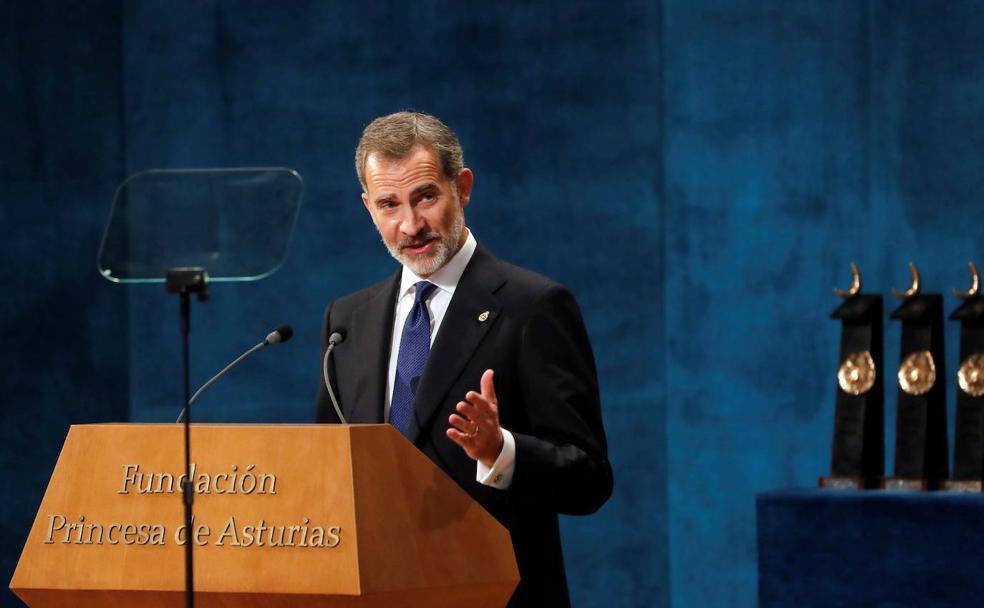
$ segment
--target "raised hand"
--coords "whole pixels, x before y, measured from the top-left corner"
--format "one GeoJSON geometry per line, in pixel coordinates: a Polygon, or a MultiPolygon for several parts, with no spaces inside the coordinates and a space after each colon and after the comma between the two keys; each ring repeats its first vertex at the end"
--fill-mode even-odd
{"type": "Polygon", "coordinates": [[[494,385],[494,370],[488,369],[483,374],[480,381],[480,392],[470,391],[465,395],[464,400],[457,403],[456,410],[448,419],[451,426],[446,432],[447,436],[464,450],[469,457],[482,463],[489,468],[493,466],[502,449],[503,443],[502,431],[499,425],[498,406],[494,385]]]}

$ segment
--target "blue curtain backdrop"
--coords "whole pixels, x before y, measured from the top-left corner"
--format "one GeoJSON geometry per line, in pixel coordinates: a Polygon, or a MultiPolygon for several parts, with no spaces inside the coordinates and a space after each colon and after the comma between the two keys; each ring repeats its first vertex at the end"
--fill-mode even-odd
{"type": "MultiPolygon", "coordinates": [[[[394,269],[362,207],[352,164],[353,146],[364,124],[380,114],[411,107],[440,115],[459,133],[477,182],[468,224],[496,254],[569,284],[583,309],[598,361],[617,488],[611,502],[591,518],[564,518],[564,540],[573,600],[579,606],[754,606],[756,601],[754,494],[765,489],[811,485],[828,468],[837,346],[831,287],[849,282],[848,261],[858,261],[870,292],[907,285],[909,259],[919,264],[927,292],[967,287],[967,259],[984,266],[980,192],[984,191],[984,3],[964,1],[770,2],[693,0],[558,3],[162,1],[13,2],[0,5],[0,202],[3,305],[2,570],[8,582],[69,423],[174,420],[180,399],[177,303],[158,286],[120,288],[96,275],[95,254],[114,188],[127,174],[153,167],[286,165],[305,175],[305,202],[287,263],[275,276],[255,284],[214,286],[210,302],[193,307],[192,384],[198,384],[280,322],[295,325],[295,341],[249,361],[199,401],[199,421],[310,422],[319,370],[317,330],[327,301],[380,279],[394,269]]],[[[885,362],[897,361],[898,327],[887,325],[885,362]]],[[[894,401],[889,398],[886,421],[890,466],[894,401]]],[[[956,332],[949,327],[947,353],[956,361],[956,332]]]]}

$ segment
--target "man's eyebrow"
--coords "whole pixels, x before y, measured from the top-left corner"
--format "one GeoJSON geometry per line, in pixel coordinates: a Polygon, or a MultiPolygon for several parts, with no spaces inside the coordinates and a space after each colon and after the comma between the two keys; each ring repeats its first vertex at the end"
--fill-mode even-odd
{"type": "Polygon", "coordinates": [[[428,182],[417,187],[411,192],[411,196],[417,195],[429,190],[437,189],[438,187],[437,182],[428,182]]]}
{"type": "Polygon", "coordinates": [[[386,193],[388,194],[383,194],[374,199],[373,204],[377,206],[380,206],[391,201],[395,200],[394,194],[386,193]]]}
{"type": "MultiPolygon", "coordinates": [[[[428,191],[439,189],[437,182],[430,181],[418,186],[412,190],[410,196],[413,197],[428,191]]],[[[396,201],[396,195],[392,193],[383,193],[373,200],[373,204],[377,206],[396,201]]]]}

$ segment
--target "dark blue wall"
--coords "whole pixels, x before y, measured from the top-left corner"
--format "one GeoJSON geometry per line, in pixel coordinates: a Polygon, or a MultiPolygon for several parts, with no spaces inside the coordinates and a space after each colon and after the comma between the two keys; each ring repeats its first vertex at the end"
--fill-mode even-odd
{"type": "MultiPolygon", "coordinates": [[[[665,135],[667,436],[671,598],[674,606],[753,605],[755,580],[754,494],[765,489],[815,485],[817,476],[828,473],[839,327],[826,317],[838,303],[830,288],[849,284],[849,260],[859,263],[867,291],[884,293],[909,285],[908,261],[919,264],[927,293],[969,286],[968,259],[984,265],[981,195],[984,179],[984,4],[977,2],[845,2],[664,2],[663,22],[665,135]],[[727,601],[728,589],[742,589],[737,600],[727,601]]],[[[891,470],[894,441],[894,367],[898,360],[899,327],[886,322],[887,470],[891,470]]],[[[949,370],[956,369],[957,335],[949,322],[949,370]]],[[[951,404],[956,379],[946,376],[951,404]]],[[[948,311],[958,302],[948,295],[948,311]]]]}
{"type": "MultiPolygon", "coordinates": [[[[124,175],[120,58],[121,13],[117,2],[92,2],[69,7],[59,2],[7,2],[0,4],[0,224],[2,338],[0,388],[0,501],[0,576],[5,584],[9,581],[69,424],[128,418],[127,294],[95,274],[95,254],[115,184],[124,175]]],[[[19,605],[12,593],[0,593],[4,605],[19,605]]]]}
{"type": "MultiPolygon", "coordinates": [[[[581,303],[596,351],[616,479],[615,496],[598,515],[563,520],[568,573],[576,606],[751,606],[755,604],[754,493],[766,489],[811,484],[828,468],[837,344],[831,287],[848,283],[848,261],[858,261],[870,292],[905,286],[909,259],[919,264],[930,292],[967,286],[966,259],[984,265],[978,193],[984,190],[984,17],[980,3],[684,1],[601,3],[578,0],[553,6],[442,2],[103,2],[74,6],[23,1],[3,5],[0,110],[0,212],[7,237],[0,246],[4,262],[3,489],[20,497],[3,506],[3,573],[11,572],[69,423],[105,420],[169,421],[180,403],[177,304],[158,286],[120,288],[96,276],[94,254],[114,186],[126,174],[152,167],[287,165],[303,173],[307,192],[289,258],[277,275],[256,284],[214,286],[210,302],[193,307],[193,384],[197,384],[280,322],[294,324],[296,340],[254,358],[201,400],[196,419],[215,421],[309,421],[319,372],[317,334],[324,303],[387,275],[394,268],[362,207],[351,158],[361,128],[376,115],[411,107],[438,114],[458,131],[477,179],[468,219],[478,238],[504,257],[570,284],[581,303]]],[[[897,361],[898,328],[888,324],[886,362],[897,361]]],[[[894,400],[888,399],[890,469],[894,400]]],[[[948,351],[955,361],[957,337],[950,327],[948,351]]]]}

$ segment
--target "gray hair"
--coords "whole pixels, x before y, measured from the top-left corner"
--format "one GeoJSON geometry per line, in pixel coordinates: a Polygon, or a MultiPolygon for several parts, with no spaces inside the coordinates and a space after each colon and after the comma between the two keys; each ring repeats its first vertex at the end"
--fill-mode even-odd
{"type": "Polygon", "coordinates": [[[432,115],[411,111],[403,111],[374,119],[364,130],[357,146],[355,154],[355,164],[358,177],[363,189],[366,190],[365,166],[368,155],[377,154],[390,159],[401,159],[406,157],[415,146],[421,145],[434,149],[445,175],[452,181],[459,175],[463,167],[463,151],[457,137],[451,129],[440,120],[432,115]]]}

